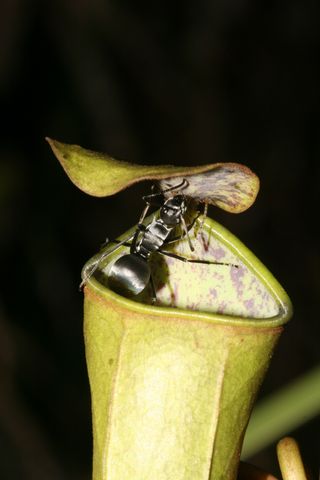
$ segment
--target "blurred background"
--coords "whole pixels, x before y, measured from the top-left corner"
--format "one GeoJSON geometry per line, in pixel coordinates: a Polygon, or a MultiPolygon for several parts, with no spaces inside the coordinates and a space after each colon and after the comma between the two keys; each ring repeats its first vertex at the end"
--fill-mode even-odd
{"type": "MultiPolygon", "coordinates": [[[[254,206],[242,215],[233,215],[211,208],[209,215],[221,222],[245,243],[268,267],[288,292],[294,304],[295,314],[282,336],[260,395],[262,400],[309,371],[319,363],[319,331],[320,261],[318,228],[320,135],[319,128],[320,97],[319,92],[319,2],[312,1],[253,2],[242,0],[171,2],[75,0],[49,2],[14,0],[3,0],[0,4],[0,178],[1,281],[0,316],[0,480],[89,480],[91,472],[91,432],[90,401],[82,333],[82,294],[78,290],[81,266],[99,247],[106,237],[114,238],[136,223],[143,207],[142,196],[151,188],[148,183],[137,185],[111,198],[97,199],[80,192],[68,179],[44,140],[46,135],[61,141],[108,153],[116,158],[147,164],[197,165],[225,161],[245,163],[261,178],[261,190],[254,206]]],[[[318,468],[319,419],[311,418],[292,433],[300,443],[303,455],[315,476],[318,468]]],[[[253,456],[250,461],[278,475],[275,448],[274,443],[253,456]]]]}

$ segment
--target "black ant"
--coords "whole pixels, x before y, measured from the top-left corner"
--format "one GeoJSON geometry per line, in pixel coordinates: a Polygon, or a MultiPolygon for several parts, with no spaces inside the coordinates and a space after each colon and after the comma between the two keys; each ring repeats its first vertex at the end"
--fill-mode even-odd
{"type": "Polygon", "coordinates": [[[108,284],[112,290],[127,295],[137,295],[143,291],[150,282],[153,295],[153,303],[157,300],[149,262],[150,256],[156,252],[185,262],[205,264],[227,265],[231,264],[210,261],[206,260],[190,259],[162,250],[163,245],[174,242],[186,236],[191,250],[194,250],[188,232],[193,226],[199,214],[192,221],[191,225],[187,226],[184,217],[187,211],[187,197],[177,191],[182,192],[188,185],[188,181],[184,178],[181,183],[170,187],[158,193],[153,193],[142,198],[147,203],[138,222],[137,228],[134,234],[122,241],[114,241],[105,243],[116,243],[115,247],[110,250],[102,252],[86,274],[86,272],[79,288],[83,287],[97,269],[103,260],[122,245],[130,247],[130,253],[124,255],[117,259],[111,267],[108,273],[108,284]],[[146,225],[143,223],[150,206],[160,206],[159,215],[154,217],[151,222],[146,225]],[[177,226],[182,226],[183,234],[173,239],[168,238],[177,226]],[[175,193],[170,196],[171,191],[175,193]]]}

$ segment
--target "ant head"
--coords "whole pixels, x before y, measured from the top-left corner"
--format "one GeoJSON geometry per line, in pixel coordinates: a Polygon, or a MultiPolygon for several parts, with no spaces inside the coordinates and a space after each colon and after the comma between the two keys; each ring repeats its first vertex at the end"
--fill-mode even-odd
{"type": "Polygon", "coordinates": [[[166,225],[171,226],[177,226],[180,222],[181,215],[184,215],[186,208],[186,204],[185,199],[183,195],[177,195],[168,199],[160,209],[160,217],[166,225]]]}

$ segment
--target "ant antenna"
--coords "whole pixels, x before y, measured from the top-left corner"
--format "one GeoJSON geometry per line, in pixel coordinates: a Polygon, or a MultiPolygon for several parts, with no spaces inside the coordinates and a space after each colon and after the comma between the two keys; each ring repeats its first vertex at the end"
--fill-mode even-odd
{"type": "Polygon", "coordinates": [[[189,182],[184,178],[183,178],[182,182],[176,185],[171,186],[166,189],[161,191],[162,194],[170,191],[177,190],[182,190],[188,187],[189,186],[189,182]]]}
{"type": "Polygon", "coordinates": [[[185,221],[182,215],[180,215],[180,219],[183,229],[188,241],[189,246],[191,251],[194,251],[194,248],[191,241],[189,234],[188,229],[186,225],[185,221]]]}
{"type": "Polygon", "coordinates": [[[184,178],[179,184],[171,186],[167,188],[156,193],[152,193],[143,197],[144,201],[148,201],[149,198],[156,197],[164,194],[165,193],[176,190],[182,190],[188,187],[189,186],[189,182],[184,178]]]}

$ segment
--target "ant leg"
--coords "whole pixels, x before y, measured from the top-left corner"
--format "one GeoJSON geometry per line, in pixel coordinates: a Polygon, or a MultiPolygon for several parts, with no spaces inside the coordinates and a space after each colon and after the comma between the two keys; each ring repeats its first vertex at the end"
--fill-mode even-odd
{"type": "Polygon", "coordinates": [[[152,304],[155,304],[157,300],[156,294],[155,287],[153,280],[152,275],[150,275],[150,282],[152,293],[152,304]]]}
{"type": "MultiPolygon", "coordinates": [[[[160,206],[163,204],[160,202],[153,204],[152,203],[150,200],[151,198],[160,196],[163,193],[152,193],[152,194],[144,196],[142,198],[146,204],[146,205],[142,213],[138,222],[138,226],[140,226],[143,222],[150,207],[151,206],[160,206]]],[[[152,185],[151,190],[155,189],[154,188],[154,185],[152,185]]]]}
{"type": "MultiPolygon", "coordinates": [[[[108,243],[113,243],[117,245],[117,247],[116,248],[112,250],[112,252],[108,252],[108,254],[112,253],[114,250],[119,247],[122,246],[130,247],[131,245],[132,244],[127,241],[113,240],[108,240],[108,243]]],[[[132,239],[132,235],[131,237],[127,240],[131,240],[132,239]]]]}
{"type": "Polygon", "coordinates": [[[144,196],[142,198],[147,204],[147,205],[151,206],[159,207],[161,206],[163,202],[161,200],[163,196],[162,193],[162,191],[154,193],[153,192],[155,188],[155,184],[153,184],[151,188],[152,193],[144,196]],[[154,201],[154,199],[158,199],[158,201],[154,201]]]}
{"type": "Polygon", "coordinates": [[[188,231],[187,226],[184,219],[182,215],[180,215],[180,219],[183,229],[188,241],[189,247],[191,251],[194,251],[194,248],[191,242],[188,231]]]}
{"type": "Polygon", "coordinates": [[[90,278],[98,268],[102,261],[115,251],[121,246],[132,246],[128,242],[133,239],[133,235],[130,235],[130,236],[123,240],[124,241],[117,240],[111,241],[107,239],[106,240],[106,245],[109,243],[115,243],[116,245],[112,248],[106,252],[102,253],[91,267],[89,272],[85,276],[79,286],[79,290],[81,290],[85,285],[90,278]]]}
{"type": "MultiPolygon", "coordinates": [[[[186,236],[186,231],[184,231],[183,234],[175,237],[173,237],[168,240],[164,242],[165,245],[173,243],[182,239],[186,236]]],[[[199,211],[198,213],[189,225],[186,225],[186,229],[188,233],[193,227],[195,223],[201,214],[199,211]]]]}
{"type": "Polygon", "coordinates": [[[216,262],[208,260],[193,259],[189,259],[176,254],[159,249],[158,252],[166,256],[172,257],[187,263],[205,264],[212,265],[217,265],[232,266],[237,268],[240,266],[233,264],[221,262],[216,262]]]}
{"type": "MultiPolygon", "coordinates": [[[[138,226],[142,224],[144,220],[151,205],[150,203],[146,202],[146,205],[140,217],[138,222],[138,226]]],[[[144,200],[144,197],[143,198],[144,200]]]]}
{"type": "Polygon", "coordinates": [[[199,232],[197,233],[200,233],[202,231],[205,220],[207,216],[208,210],[208,203],[204,203],[203,217],[200,224],[199,228],[199,232]]]}

